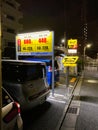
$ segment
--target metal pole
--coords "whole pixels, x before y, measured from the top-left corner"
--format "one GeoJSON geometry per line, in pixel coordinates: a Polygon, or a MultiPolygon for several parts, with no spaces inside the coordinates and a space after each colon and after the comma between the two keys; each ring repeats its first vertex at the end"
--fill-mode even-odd
{"type": "Polygon", "coordinates": [[[66,86],[68,89],[69,85],[69,67],[66,67],[66,86]]]}
{"type": "MultiPolygon", "coordinates": [[[[67,66],[66,69],[66,87],[68,91],[67,92],[69,98],[69,66],[67,66]]],[[[68,44],[67,46],[67,54],[68,52],[68,44]]]]}
{"type": "Polygon", "coordinates": [[[53,35],[52,38],[53,36],[52,46],[53,50],[51,51],[53,52],[52,57],[52,96],[54,96],[54,33],[53,31],[53,35]]]}
{"type": "Polygon", "coordinates": [[[98,52],[97,54],[97,72],[98,70],[98,52]]]}
{"type": "Polygon", "coordinates": [[[85,62],[85,57],[86,45],[84,48],[84,60],[85,62]]]}
{"type": "MultiPolygon", "coordinates": [[[[1,112],[2,108],[1,110],[2,106],[2,87],[1,89],[2,83],[2,78],[1,65],[1,61],[0,63],[0,130],[2,130],[2,110],[1,112]]],[[[1,56],[2,48],[1,50],[2,46],[1,48],[2,38],[2,31],[1,26],[2,28],[1,21],[1,4],[2,0],[0,0],[0,58],[1,60],[1,56]]]]}
{"type": "Polygon", "coordinates": [[[84,48],[83,52],[84,50],[83,55],[84,60],[82,61],[84,61],[83,66],[84,69],[85,65],[85,56],[86,46],[84,46],[84,48]]]}

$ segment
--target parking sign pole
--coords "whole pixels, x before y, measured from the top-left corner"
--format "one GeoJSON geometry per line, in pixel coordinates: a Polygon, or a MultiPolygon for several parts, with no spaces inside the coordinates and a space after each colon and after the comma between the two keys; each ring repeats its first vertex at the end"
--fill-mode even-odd
{"type": "Polygon", "coordinates": [[[67,66],[66,69],[66,84],[67,92],[68,98],[70,94],[69,87],[69,66],[67,66]]]}
{"type": "Polygon", "coordinates": [[[52,36],[53,34],[52,39],[53,37],[52,42],[52,96],[54,96],[54,32],[53,31],[52,36]]]}
{"type": "Polygon", "coordinates": [[[68,89],[69,85],[69,66],[67,66],[66,69],[66,86],[68,89]]]}

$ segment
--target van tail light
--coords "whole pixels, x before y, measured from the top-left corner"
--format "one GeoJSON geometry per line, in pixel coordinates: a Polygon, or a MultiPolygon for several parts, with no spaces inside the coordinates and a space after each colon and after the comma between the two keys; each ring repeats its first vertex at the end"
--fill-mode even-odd
{"type": "Polygon", "coordinates": [[[12,120],[19,114],[20,114],[20,107],[19,103],[15,102],[13,102],[13,107],[9,112],[3,119],[4,122],[7,123],[8,123],[12,120]]]}

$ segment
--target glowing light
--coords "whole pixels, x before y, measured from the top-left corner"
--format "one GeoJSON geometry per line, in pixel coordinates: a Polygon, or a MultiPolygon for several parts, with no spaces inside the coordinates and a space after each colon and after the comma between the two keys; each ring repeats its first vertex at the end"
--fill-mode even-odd
{"type": "Polygon", "coordinates": [[[98,83],[98,80],[87,80],[87,82],[92,83],[98,83]]]}

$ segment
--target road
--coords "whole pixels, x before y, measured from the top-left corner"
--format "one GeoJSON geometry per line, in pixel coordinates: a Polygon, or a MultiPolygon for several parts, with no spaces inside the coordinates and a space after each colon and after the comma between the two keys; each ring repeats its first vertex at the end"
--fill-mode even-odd
{"type": "MultiPolygon", "coordinates": [[[[67,96],[68,90],[66,87],[65,82],[65,78],[63,74],[60,79],[60,83],[56,88],[55,86],[54,97],[52,96],[52,92],[49,97],[44,104],[43,104],[31,109],[32,110],[27,111],[23,113],[22,114],[23,121],[24,125],[24,129],[22,130],[58,130],[61,124],[63,116],[64,116],[65,112],[66,111],[69,104],[69,100],[67,96]]],[[[69,77],[71,78],[70,82],[70,86],[71,88],[69,89],[70,91],[73,90],[76,79],[76,78],[69,77]]]]}
{"type": "Polygon", "coordinates": [[[66,115],[61,128],[60,130],[91,130],[98,130],[98,71],[90,68],[85,70],[84,69],[84,73],[80,80],[80,81],[75,90],[73,94],[73,99],[69,107],[68,113],[66,115]]]}
{"type": "MultiPolygon", "coordinates": [[[[94,70],[89,69],[85,70],[78,83],[73,94],[73,99],[66,114],[61,126],[59,130],[98,130],[98,72],[94,70]]],[[[22,130],[56,130],[56,128],[63,113],[65,105],[66,105],[66,100],[62,98],[62,100],[59,98],[56,100],[52,98],[48,98],[46,102],[44,104],[32,109],[32,110],[26,112],[22,115],[24,124],[24,129],[22,130]]]]}
{"type": "Polygon", "coordinates": [[[59,99],[55,99],[51,97],[49,97],[45,103],[32,109],[32,110],[27,111],[24,113],[22,113],[23,122],[24,124],[24,129],[22,130],[56,130],[56,128],[63,113],[66,101],[65,103],[65,99],[61,99],[61,101],[59,97],[59,99]]]}
{"type": "Polygon", "coordinates": [[[81,102],[80,113],[77,119],[76,126],[76,130],[98,130],[98,71],[96,74],[96,71],[90,71],[90,69],[87,73],[87,70],[84,75],[84,78],[82,86],[80,93],[80,100],[81,102]]]}
{"type": "MultiPolygon", "coordinates": [[[[24,125],[24,129],[22,130],[58,130],[64,114],[69,103],[67,100],[66,95],[68,92],[68,91],[65,84],[65,77],[66,76],[62,75],[60,77],[60,82],[59,82],[60,84],[56,87],[55,88],[54,93],[54,97],[53,97],[51,92],[49,97],[44,104],[40,105],[35,108],[33,108],[30,110],[23,113],[22,114],[23,121],[24,125]]],[[[76,80],[76,78],[69,77],[72,79],[75,79],[73,80],[75,81],[71,80],[71,86],[70,90],[73,89],[74,83],[76,80]]]]}

